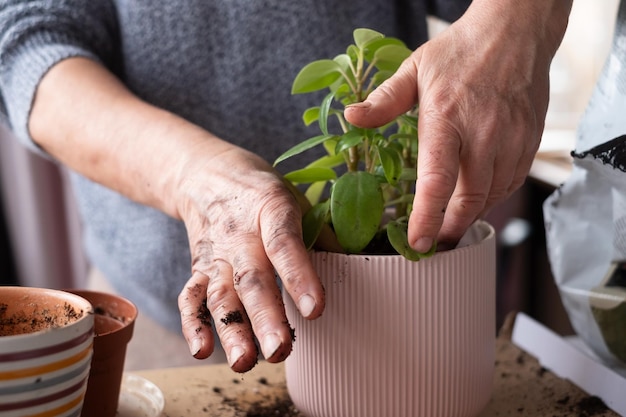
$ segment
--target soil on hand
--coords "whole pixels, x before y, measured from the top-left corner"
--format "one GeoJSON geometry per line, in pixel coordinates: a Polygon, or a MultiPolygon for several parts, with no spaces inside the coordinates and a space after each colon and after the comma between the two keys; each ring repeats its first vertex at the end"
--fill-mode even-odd
{"type": "Polygon", "coordinates": [[[241,312],[237,310],[235,310],[227,313],[225,317],[220,320],[225,324],[228,325],[232,323],[243,323],[244,321],[243,316],[241,312]]]}

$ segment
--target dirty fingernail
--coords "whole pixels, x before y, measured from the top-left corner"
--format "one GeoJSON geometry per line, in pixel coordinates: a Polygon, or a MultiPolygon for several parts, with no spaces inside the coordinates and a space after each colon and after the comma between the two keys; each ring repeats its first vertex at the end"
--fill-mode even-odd
{"type": "Polygon", "coordinates": [[[314,310],[316,306],[316,305],[315,301],[313,297],[307,294],[305,294],[300,298],[299,303],[299,309],[301,314],[305,317],[307,317],[311,315],[311,314],[314,310]]]}
{"type": "Polygon", "coordinates": [[[417,251],[417,252],[424,253],[428,252],[431,248],[433,244],[434,240],[431,238],[426,237],[422,237],[417,240],[413,245],[413,249],[417,251]]]}
{"type": "Polygon", "coordinates": [[[237,363],[244,355],[245,353],[244,349],[240,346],[236,346],[231,349],[230,353],[229,358],[228,357],[230,367],[233,368],[237,363]]]}
{"type": "Polygon", "coordinates": [[[262,346],[264,355],[267,360],[272,357],[280,347],[282,343],[278,335],[274,333],[270,333],[264,337],[262,346]]]}
{"type": "Polygon", "coordinates": [[[190,346],[190,350],[191,354],[195,357],[200,351],[202,347],[202,339],[198,338],[195,338],[191,340],[190,346]]]}

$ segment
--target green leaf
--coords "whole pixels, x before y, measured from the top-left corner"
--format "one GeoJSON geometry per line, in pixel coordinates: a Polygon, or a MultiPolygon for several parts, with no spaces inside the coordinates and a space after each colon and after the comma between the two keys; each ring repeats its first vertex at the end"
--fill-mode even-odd
{"type": "Polygon", "coordinates": [[[349,253],[359,253],[366,247],[378,231],[384,210],[384,204],[382,192],[379,182],[374,175],[361,171],[356,172],[349,172],[340,177],[333,185],[330,203],[332,224],[340,245],[349,253]]]}
{"type": "Polygon", "coordinates": [[[358,145],[362,143],[365,138],[365,136],[362,131],[356,130],[351,130],[341,136],[340,137],[335,148],[335,153],[339,154],[343,151],[358,145]]]}
{"type": "Polygon", "coordinates": [[[436,250],[436,242],[427,253],[420,253],[411,248],[408,242],[407,227],[407,223],[405,222],[390,221],[387,225],[387,233],[389,241],[396,251],[407,259],[413,261],[419,261],[420,259],[432,256],[436,250]]]}
{"type": "Polygon", "coordinates": [[[406,167],[408,168],[403,168],[402,172],[400,176],[400,180],[405,181],[416,181],[417,179],[417,169],[415,168],[410,168],[406,167]]]}
{"type": "Polygon", "coordinates": [[[275,166],[279,163],[291,157],[301,153],[327,141],[337,138],[335,135],[319,135],[308,139],[298,144],[291,148],[281,155],[275,160],[274,165],[275,166]]]}
{"type": "Polygon", "coordinates": [[[302,119],[305,125],[308,126],[317,120],[318,120],[320,111],[319,107],[311,107],[306,110],[303,114],[302,119]]]}
{"type": "Polygon", "coordinates": [[[342,68],[344,72],[348,73],[350,70],[352,60],[348,54],[341,54],[336,56],[333,60],[342,68]]]}
{"type": "Polygon", "coordinates": [[[388,45],[394,45],[406,48],[406,44],[397,38],[389,37],[379,39],[375,39],[367,43],[364,49],[364,55],[366,60],[370,62],[374,59],[374,54],[382,47],[388,45]]]}
{"type": "Polygon", "coordinates": [[[354,45],[349,45],[347,48],[346,53],[350,59],[354,62],[356,62],[358,58],[359,53],[359,49],[354,45]]]}
{"type": "Polygon", "coordinates": [[[334,94],[335,93],[331,92],[324,98],[321,104],[319,113],[319,117],[318,121],[321,132],[326,135],[329,135],[328,128],[328,117],[331,104],[334,98],[334,94]]]}
{"type": "Polygon", "coordinates": [[[313,183],[309,186],[305,192],[305,196],[309,201],[313,205],[317,204],[320,200],[324,192],[327,182],[325,181],[321,181],[313,183]]]}
{"type": "Polygon", "coordinates": [[[311,249],[318,237],[325,223],[327,223],[329,219],[329,204],[327,199],[326,201],[315,205],[304,215],[302,221],[303,239],[307,249],[311,249]]]}
{"type": "Polygon", "coordinates": [[[329,59],[325,59],[312,62],[301,69],[294,80],[292,87],[292,94],[298,94],[316,91],[328,87],[336,81],[341,75],[341,66],[336,62],[329,59]]]}
{"type": "Polygon", "coordinates": [[[323,142],[323,146],[329,156],[333,156],[336,155],[335,150],[336,145],[339,139],[339,136],[332,136],[334,137],[330,140],[323,142]]]}
{"type": "Polygon", "coordinates": [[[358,28],[353,31],[353,36],[355,43],[358,48],[363,48],[367,43],[377,39],[384,38],[384,35],[381,33],[370,29],[364,28],[358,28]]]}
{"type": "Polygon", "coordinates": [[[389,183],[389,184],[393,185],[397,184],[403,169],[403,163],[401,155],[393,148],[388,148],[378,147],[378,152],[385,177],[389,183]]]}
{"type": "Polygon", "coordinates": [[[344,164],[345,162],[343,155],[339,154],[334,154],[330,155],[326,155],[321,157],[307,165],[307,168],[319,167],[328,168],[334,168],[344,164]]]}
{"type": "Polygon", "coordinates": [[[381,84],[389,78],[394,74],[394,71],[390,71],[380,70],[374,74],[373,77],[373,82],[375,86],[379,86],[381,84]]]}
{"type": "Polygon", "coordinates": [[[411,52],[409,49],[404,46],[394,45],[385,45],[378,49],[374,55],[375,65],[380,70],[395,72],[403,61],[410,56],[411,52]]]}
{"type": "Polygon", "coordinates": [[[311,167],[295,170],[284,175],[284,178],[294,183],[311,183],[319,181],[325,181],[332,180],[336,179],[336,175],[335,171],[329,168],[319,167],[311,167]]]}

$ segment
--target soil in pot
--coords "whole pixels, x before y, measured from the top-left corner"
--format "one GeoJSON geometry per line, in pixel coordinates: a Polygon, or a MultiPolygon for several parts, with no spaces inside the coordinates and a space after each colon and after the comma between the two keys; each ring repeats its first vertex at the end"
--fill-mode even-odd
{"type": "Polygon", "coordinates": [[[78,320],[85,314],[83,310],[78,311],[71,305],[67,303],[60,304],[51,309],[50,307],[41,308],[35,303],[31,303],[14,308],[5,303],[0,303],[0,336],[8,336],[31,333],[51,328],[56,328],[65,326],[78,320]]]}

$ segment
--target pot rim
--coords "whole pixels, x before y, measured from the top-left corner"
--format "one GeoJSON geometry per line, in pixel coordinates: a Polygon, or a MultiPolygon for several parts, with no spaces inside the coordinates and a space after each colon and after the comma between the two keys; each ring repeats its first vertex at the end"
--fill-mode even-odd
{"type": "MultiPolygon", "coordinates": [[[[495,239],[495,228],[487,221],[480,219],[472,224],[468,230],[481,235],[471,243],[458,246],[449,250],[439,251],[429,257],[421,259],[418,261],[406,261],[411,262],[430,262],[437,259],[453,256],[459,253],[472,250],[482,246],[495,239]]],[[[352,254],[340,252],[332,252],[314,249],[310,251],[310,255],[317,254],[325,254],[333,256],[343,256],[369,258],[378,259],[395,257],[396,258],[403,258],[403,256],[399,254],[363,254],[352,254]]]]}
{"type": "MultiPolygon", "coordinates": [[[[66,325],[58,326],[53,326],[32,332],[13,335],[0,336],[0,340],[5,347],[9,347],[15,343],[28,343],[29,339],[35,339],[40,338],[42,334],[56,332],[54,333],[65,332],[75,333],[75,327],[83,327],[83,323],[87,322],[86,326],[93,327],[93,306],[88,300],[78,295],[61,290],[39,287],[13,286],[0,286],[0,295],[10,293],[15,294],[44,296],[48,295],[60,302],[66,302],[83,312],[82,316],[66,325]]],[[[0,297],[1,301],[5,297],[0,297]]]]}

